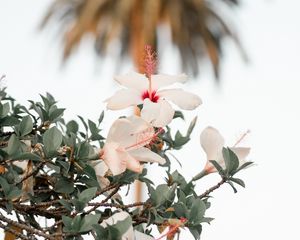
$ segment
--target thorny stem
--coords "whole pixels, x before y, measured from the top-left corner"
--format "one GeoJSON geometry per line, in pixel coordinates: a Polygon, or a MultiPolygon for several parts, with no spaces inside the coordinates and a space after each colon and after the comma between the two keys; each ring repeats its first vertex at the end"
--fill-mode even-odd
{"type": "Polygon", "coordinates": [[[219,183],[205,191],[203,194],[199,195],[200,200],[201,199],[206,197],[212,192],[217,189],[228,180],[227,179],[226,177],[223,177],[221,181],[219,183]]]}
{"type": "MultiPolygon", "coordinates": [[[[109,186],[98,192],[97,192],[95,197],[96,197],[112,189],[117,188],[116,192],[113,191],[107,198],[102,201],[103,204],[105,202],[115,194],[121,186],[120,184],[113,184],[109,186]]],[[[51,227],[52,229],[55,225],[56,226],[62,223],[62,220],[59,220],[55,222],[51,227]]],[[[84,214],[87,214],[91,212],[95,210],[90,209],[89,211],[84,214]]],[[[72,217],[76,216],[77,214],[76,212],[72,214],[72,217]]],[[[96,208],[94,209],[99,208],[94,206],[93,208],[94,208],[96,208]]]]}
{"type": "Polygon", "coordinates": [[[55,240],[51,235],[46,234],[43,232],[30,227],[27,225],[16,222],[8,218],[7,218],[1,214],[0,215],[0,220],[14,226],[36,235],[43,237],[46,239],[55,240]]]}
{"type": "Polygon", "coordinates": [[[89,203],[88,206],[94,206],[98,205],[104,207],[113,207],[117,208],[124,209],[140,206],[144,206],[148,203],[144,202],[138,202],[134,203],[125,205],[112,203],[89,203]]]}
{"type": "Polygon", "coordinates": [[[116,187],[105,199],[100,202],[95,204],[91,209],[85,212],[85,214],[88,214],[94,211],[104,203],[108,201],[110,198],[116,194],[121,186],[120,184],[116,186],[116,187]]]}

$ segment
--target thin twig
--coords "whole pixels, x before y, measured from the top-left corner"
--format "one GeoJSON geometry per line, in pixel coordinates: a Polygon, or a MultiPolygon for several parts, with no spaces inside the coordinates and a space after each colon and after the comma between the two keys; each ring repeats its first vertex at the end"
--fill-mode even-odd
{"type": "Polygon", "coordinates": [[[4,231],[9,232],[15,236],[21,239],[27,240],[31,240],[31,239],[23,234],[16,231],[17,230],[11,229],[8,225],[4,225],[1,221],[0,224],[0,229],[1,227],[4,231]]]}
{"type": "Polygon", "coordinates": [[[100,202],[95,204],[94,207],[93,207],[89,210],[84,213],[87,214],[88,214],[94,211],[104,203],[106,203],[112,196],[116,194],[121,186],[121,184],[117,185],[116,187],[105,199],[100,202]]]}
{"type": "Polygon", "coordinates": [[[31,233],[45,238],[45,239],[56,240],[52,236],[44,233],[43,232],[36,229],[32,228],[27,225],[16,222],[8,218],[7,218],[1,214],[0,215],[0,220],[12,225],[21,229],[26,230],[26,231],[31,233]]]}
{"type": "Polygon", "coordinates": [[[138,202],[134,203],[125,205],[113,203],[89,203],[88,206],[96,206],[96,205],[100,207],[100,206],[105,207],[113,207],[117,208],[124,209],[140,206],[143,206],[147,204],[146,202],[138,202]]]}
{"type": "Polygon", "coordinates": [[[46,162],[41,162],[35,167],[37,168],[30,173],[22,178],[18,183],[18,184],[21,183],[30,177],[37,173],[46,162]]]}
{"type": "Polygon", "coordinates": [[[217,189],[228,180],[224,177],[223,177],[221,181],[219,183],[205,191],[203,194],[199,195],[200,200],[201,199],[208,196],[210,193],[217,189]]]}

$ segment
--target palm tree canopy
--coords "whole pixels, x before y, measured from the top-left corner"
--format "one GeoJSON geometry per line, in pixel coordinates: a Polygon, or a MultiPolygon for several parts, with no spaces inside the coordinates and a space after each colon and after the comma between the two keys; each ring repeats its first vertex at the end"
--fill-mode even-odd
{"type": "Polygon", "coordinates": [[[208,57],[214,70],[215,75],[217,80],[219,73],[220,63],[225,38],[229,38],[235,42],[237,47],[243,52],[238,39],[231,27],[224,19],[224,14],[217,10],[217,6],[229,8],[239,5],[239,0],[125,0],[55,0],[49,9],[40,27],[43,27],[52,20],[60,22],[60,33],[64,40],[64,61],[68,58],[84,36],[90,33],[93,37],[96,52],[101,56],[105,55],[107,49],[110,43],[115,39],[119,39],[121,43],[121,56],[130,55],[139,71],[143,71],[143,65],[141,63],[144,45],[149,44],[155,47],[158,40],[157,29],[160,24],[167,24],[170,30],[173,44],[179,49],[183,70],[189,73],[198,74],[199,66],[199,60],[208,57]]]}

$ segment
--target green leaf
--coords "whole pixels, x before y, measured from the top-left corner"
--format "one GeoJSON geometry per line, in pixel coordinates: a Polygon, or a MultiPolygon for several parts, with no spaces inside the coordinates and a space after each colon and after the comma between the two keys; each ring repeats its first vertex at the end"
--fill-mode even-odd
{"type": "Polygon", "coordinates": [[[64,177],[60,177],[62,178],[59,178],[55,185],[55,188],[54,189],[56,192],[69,194],[73,192],[74,190],[74,184],[68,179],[64,177]]]}
{"type": "Polygon", "coordinates": [[[184,116],[182,112],[180,111],[175,111],[173,118],[173,119],[178,118],[180,118],[184,120],[184,116]]]}
{"type": "Polygon", "coordinates": [[[226,182],[231,186],[235,194],[236,192],[237,194],[237,190],[231,181],[226,182]]]}
{"type": "Polygon", "coordinates": [[[64,226],[64,232],[71,232],[72,230],[72,218],[68,217],[63,215],[62,218],[62,219],[64,226]]]}
{"type": "Polygon", "coordinates": [[[102,111],[102,114],[101,112],[100,116],[98,120],[98,123],[101,124],[104,118],[104,111],[102,111]]]}
{"type": "Polygon", "coordinates": [[[15,134],[12,134],[8,142],[8,146],[7,146],[6,150],[9,155],[14,155],[19,153],[20,152],[21,144],[20,140],[17,138],[15,134]]]}
{"type": "Polygon", "coordinates": [[[93,167],[87,164],[84,168],[83,170],[85,174],[86,174],[92,179],[97,181],[97,178],[95,170],[93,167]]]}
{"type": "Polygon", "coordinates": [[[10,190],[10,186],[5,178],[4,178],[0,176],[0,184],[3,190],[5,195],[6,195],[8,194],[10,190]]]}
{"type": "Polygon", "coordinates": [[[8,199],[12,200],[20,196],[22,192],[22,190],[15,186],[11,187],[11,188],[8,194],[7,195],[7,199],[8,199]]]}
{"type": "Polygon", "coordinates": [[[83,202],[86,203],[87,203],[94,198],[97,191],[97,187],[91,187],[93,188],[89,188],[83,191],[79,194],[78,200],[83,202]]]}
{"type": "Polygon", "coordinates": [[[50,93],[46,92],[46,96],[49,101],[49,102],[51,105],[56,103],[56,100],[55,99],[50,93]]]}
{"type": "Polygon", "coordinates": [[[225,165],[225,169],[227,175],[230,171],[231,166],[231,162],[229,154],[229,152],[228,148],[223,147],[222,152],[222,154],[224,159],[225,165]]]}
{"type": "Polygon", "coordinates": [[[66,126],[67,130],[67,134],[70,134],[71,132],[76,134],[78,132],[79,128],[78,123],[76,121],[72,120],[68,122],[66,126]]]}
{"type": "Polygon", "coordinates": [[[218,172],[221,176],[225,176],[226,175],[224,170],[223,170],[221,166],[218,162],[214,160],[210,160],[210,161],[215,168],[216,168],[218,172]]]}
{"type": "Polygon", "coordinates": [[[179,202],[185,204],[186,204],[186,196],[185,192],[180,189],[177,191],[178,201],[179,202]]]}
{"type": "Polygon", "coordinates": [[[178,218],[182,217],[186,218],[188,215],[188,209],[184,203],[180,202],[179,202],[175,204],[174,203],[173,207],[175,211],[175,213],[178,218]]]}
{"type": "Polygon", "coordinates": [[[189,218],[188,218],[190,223],[194,225],[200,224],[204,216],[206,209],[205,203],[200,199],[198,197],[193,203],[191,208],[190,211],[189,218]]]}
{"type": "Polygon", "coordinates": [[[187,184],[185,178],[176,170],[172,173],[171,177],[173,182],[175,182],[179,185],[181,186],[182,185],[183,187],[187,184]]]}
{"type": "Polygon", "coordinates": [[[127,218],[121,221],[117,221],[117,223],[112,227],[114,228],[118,231],[118,235],[121,240],[122,235],[128,230],[131,225],[132,227],[132,220],[130,216],[127,217],[127,218]]]}
{"type": "Polygon", "coordinates": [[[162,185],[158,185],[155,191],[151,193],[150,192],[150,197],[154,202],[156,206],[160,206],[167,202],[170,204],[173,200],[175,196],[176,184],[173,185],[172,188],[168,189],[170,188],[165,184],[160,184],[162,185]]]}
{"type": "Polygon", "coordinates": [[[88,130],[88,126],[84,119],[80,116],[78,115],[79,120],[80,119],[83,124],[86,131],[88,130]]]}
{"type": "Polygon", "coordinates": [[[200,238],[201,233],[202,231],[202,227],[200,223],[199,225],[191,227],[189,227],[189,229],[195,240],[199,240],[200,238]]]}
{"type": "Polygon", "coordinates": [[[233,172],[236,171],[239,165],[239,161],[238,158],[234,152],[229,148],[223,148],[222,151],[223,156],[225,163],[226,168],[226,172],[228,175],[232,175],[233,172]]]}
{"type": "Polygon", "coordinates": [[[204,217],[202,221],[203,222],[210,224],[211,222],[212,220],[213,222],[214,218],[206,217],[204,217]]]}
{"type": "Polygon", "coordinates": [[[76,233],[80,232],[81,224],[82,226],[82,217],[81,215],[77,215],[74,219],[73,217],[72,224],[72,232],[76,233]]]}
{"type": "Polygon", "coordinates": [[[62,206],[64,206],[67,210],[71,212],[72,210],[72,205],[70,203],[63,199],[60,199],[59,202],[62,206]]]}
{"type": "Polygon", "coordinates": [[[70,162],[68,162],[60,160],[56,160],[56,162],[60,164],[68,173],[69,170],[71,165],[70,162]]]}
{"type": "Polygon", "coordinates": [[[4,103],[6,104],[1,105],[3,104],[0,104],[0,118],[2,118],[6,117],[10,110],[10,106],[9,103],[4,103]]]}
{"type": "Polygon", "coordinates": [[[25,153],[21,153],[13,156],[12,159],[13,160],[25,160],[40,161],[41,159],[41,157],[33,153],[27,152],[23,152],[25,153]]]}
{"type": "Polygon", "coordinates": [[[78,159],[83,160],[87,160],[89,155],[90,150],[90,146],[88,142],[83,142],[82,144],[81,142],[78,148],[78,153],[77,155],[78,159]]]}
{"type": "Polygon", "coordinates": [[[175,136],[174,147],[175,149],[179,149],[189,141],[191,139],[187,136],[182,136],[182,134],[178,131],[177,131],[175,136]]]}
{"type": "Polygon", "coordinates": [[[42,121],[43,122],[47,121],[49,118],[47,111],[45,110],[41,103],[37,102],[38,103],[34,103],[34,102],[29,100],[30,103],[32,104],[31,107],[33,109],[37,112],[42,121]]]}
{"type": "Polygon", "coordinates": [[[93,121],[89,120],[88,119],[88,124],[91,134],[96,134],[100,131],[97,126],[93,121]]]}
{"type": "Polygon", "coordinates": [[[101,215],[99,214],[94,214],[96,215],[90,214],[85,216],[84,217],[82,220],[82,224],[81,224],[79,232],[82,233],[87,232],[91,230],[92,230],[93,227],[92,226],[96,224],[97,224],[100,219],[101,215]]]}
{"type": "Polygon", "coordinates": [[[19,120],[16,117],[12,116],[7,116],[1,119],[0,120],[0,124],[2,127],[7,126],[14,126],[18,124],[19,124],[19,120]]]}
{"type": "Polygon", "coordinates": [[[244,181],[238,178],[230,178],[229,180],[245,188],[245,184],[244,181]]]}
{"type": "Polygon", "coordinates": [[[60,118],[63,114],[65,110],[66,109],[60,108],[56,108],[58,109],[55,109],[49,112],[49,120],[52,122],[54,122],[60,118]]]}
{"type": "Polygon", "coordinates": [[[194,118],[191,122],[187,131],[187,134],[186,134],[189,138],[196,124],[197,120],[197,116],[195,117],[194,118]]]}
{"type": "Polygon", "coordinates": [[[252,162],[248,161],[246,162],[238,168],[238,172],[239,171],[248,167],[252,165],[254,163],[252,162]]]}
{"type": "Polygon", "coordinates": [[[44,133],[43,138],[44,147],[46,152],[46,155],[49,157],[53,156],[56,152],[57,150],[60,146],[62,142],[62,133],[55,127],[53,127],[49,129],[44,133]]]}
{"type": "Polygon", "coordinates": [[[86,205],[87,204],[83,202],[76,199],[74,199],[70,202],[75,206],[76,211],[78,212],[82,212],[84,209],[86,205]]]}
{"type": "Polygon", "coordinates": [[[231,173],[237,170],[239,166],[239,160],[236,154],[229,148],[228,148],[230,160],[231,162],[231,168],[229,172],[230,173],[231,173]]]}
{"type": "Polygon", "coordinates": [[[0,184],[2,188],[7,199],[11,200],[19,196],[20,196],[21,192],[22,192],[19,188],[13,185],[8,183],[6,179],[0,176],[0,184]]]}
{"type": "Polygon", "coordinates": [[[24,136],[28,134],[32,131],[33,127],[33,122],[30,116],[25,116],[22,120],[19,127],[20,136],[24,136]]]}
{"type": "Polygon", "coordinates": [[[100,225],[95,224],[94,226],[93,224],[93,229],[96,233],[96,237],[95,240],[101,240],[106,239],[108,240],[109,238],[109,233],[108,229],[103,227],[100,225]]]}

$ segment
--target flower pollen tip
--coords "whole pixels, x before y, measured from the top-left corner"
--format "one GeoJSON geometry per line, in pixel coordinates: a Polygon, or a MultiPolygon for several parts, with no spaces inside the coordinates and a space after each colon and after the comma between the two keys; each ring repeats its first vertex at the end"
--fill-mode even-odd
{"type": "Polygon", "coordinates": [[[145,45],[145,52],[144,63],[144,67],[145,75],[149,78],[155,73],[156,69],[157,62],[156,58],[156,54],[153,49],[150,45],[145,45]]]}

